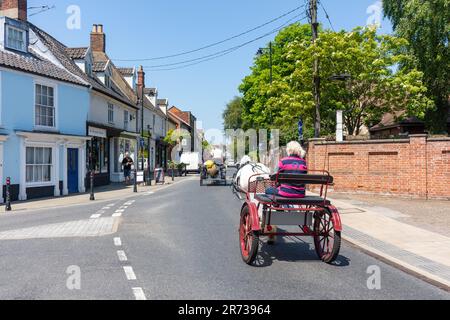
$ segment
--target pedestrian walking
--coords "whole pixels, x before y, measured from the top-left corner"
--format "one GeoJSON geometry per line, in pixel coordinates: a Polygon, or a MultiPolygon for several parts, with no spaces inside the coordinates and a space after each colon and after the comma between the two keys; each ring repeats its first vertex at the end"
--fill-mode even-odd
{"type": "Polygon", "coordinates": [[[134,161],[130,156],[131,155],[127,152],[122,162],[123,170],[124,171],[125,183],[126,185],[130,184],[131,180],[131,172],[134,161]]]}

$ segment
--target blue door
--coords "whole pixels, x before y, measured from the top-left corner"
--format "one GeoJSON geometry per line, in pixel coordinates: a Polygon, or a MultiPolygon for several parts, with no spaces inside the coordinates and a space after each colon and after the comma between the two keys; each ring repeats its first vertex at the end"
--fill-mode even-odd
{"type": "Polygon", "coordinates": [[[69,193],[78,193],[79,191],[78,167],[78,149],[73,149],[69,148],[67,152],[68,152],[68,166],[67,164],[68,172],[68,189],[69,193]]]}

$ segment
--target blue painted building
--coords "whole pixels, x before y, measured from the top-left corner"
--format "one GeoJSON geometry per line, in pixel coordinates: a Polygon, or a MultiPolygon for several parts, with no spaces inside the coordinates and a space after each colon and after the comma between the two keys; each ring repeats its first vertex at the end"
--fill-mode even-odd
{"type": "Polygon", "coordinates": [[[4,187],[7,176],[11,178],[12,199],[26,200],[40,197],[65,195],[85,191],[86,161],[86,143],[91,139],[86,136],[86,123],[89,112],[91,86],[67,54],[65,46],[26,20],[27,0],[1,1],[0,8],[0,179],[4,187]]]}

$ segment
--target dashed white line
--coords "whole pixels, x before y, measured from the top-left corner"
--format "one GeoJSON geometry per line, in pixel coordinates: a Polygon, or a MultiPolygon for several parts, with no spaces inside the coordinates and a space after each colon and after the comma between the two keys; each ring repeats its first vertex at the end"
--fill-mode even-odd
{"type": "Polygon", "coordinates": [[[123,212],[117,212],[113,214],[112,217],[117,218],[122,216],[123,212]]]}
{"type": "Polygon", "coordinates": [[[134,295],[137,301],[143,301],[147,300],[147,299],[143,290],[144,289],[137,287],[139,288],[132,288],[133,292],[134,295]]]}
{"type": "Polygon", "coordinates": [[[124,266],[123,268],[126,276],[129,281],[137,280],[137,278],[134,272],[132,267],[130,266],[124,266]]]}
{"type": "Polygon", "coordinates": [[[90,219],[99,219],[101,216],[101,214],[95,214],[91,216],[90,219]]]}
{"type": "Polygon", "coordinates": [[[122,242],[120,237],[116,237],[115,239],[114,237],[114,242],[115,246],[122,246],[122,242]]]}
{"type": "Polygon", "coordinates": [[[123,262],[128,261],[128,259],[124,251],[120,250],[121,251],[117,251],[118,256],[119,260],[119,261],[123,262]]]}

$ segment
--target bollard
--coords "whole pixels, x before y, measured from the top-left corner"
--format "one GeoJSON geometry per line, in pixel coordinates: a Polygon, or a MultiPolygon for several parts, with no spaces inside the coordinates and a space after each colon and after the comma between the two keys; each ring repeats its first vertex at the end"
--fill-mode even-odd
{"type": "Polygon", "coordinates": [[[11,202],[11,197],[10,190],[11,180],[9,176],[6,180],[6,211],[12,211],[11,202]]]}
{"type": "Polygon", "coordinates": [[[94,173],[92,170],[90,173],[90,201],[95,201],[94,188],[94,173]]]}
{"type": "Polygon", "coordinates": [[[137,169],[134,169],[134,193],[137,193],[138,192],[137,187],[137,169]]]}
{"type": "Polygon", "coordinates": [[[172,183],[175,179],[173,178],[175,178],[174,174],[174,170],[176,169],[172,169],[172,170],[171,174],[172,173],[171,177],[172,179],[172,183]]]}

